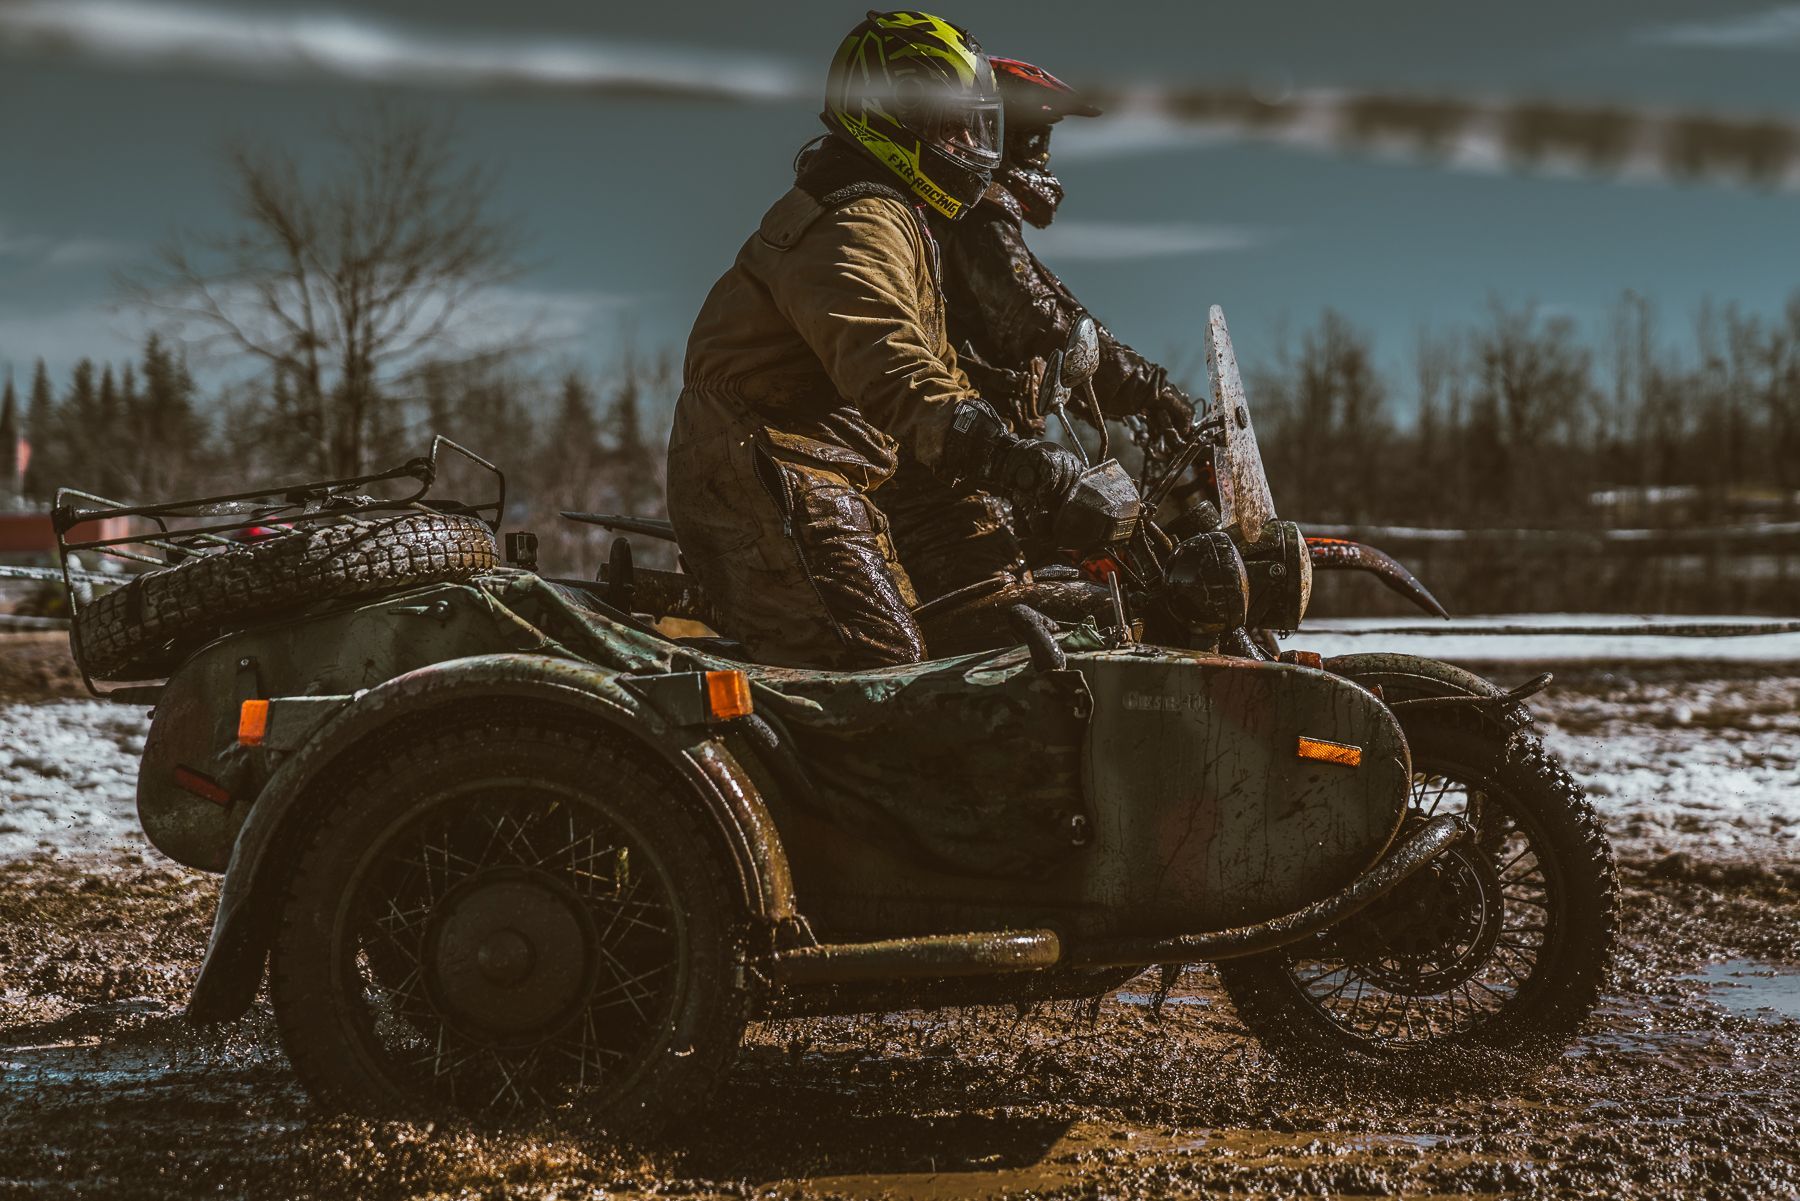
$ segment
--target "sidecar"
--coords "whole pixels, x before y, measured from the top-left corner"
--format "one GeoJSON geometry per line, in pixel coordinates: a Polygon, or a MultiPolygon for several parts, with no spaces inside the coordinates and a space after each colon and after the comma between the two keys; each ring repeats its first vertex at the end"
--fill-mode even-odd
{"type": "Polygon", "coordinates": [[[1151,963],[1243,955],[1304,939],[1382,895],[1462,835],[1454,818],[1405,831],[1412,771],[1401,725],[1372,690],[1320,668],[1106,643],[1092,627],[1063,636],[1052,659],[1022,647],[861,674],[769,669],[663,636],[585,587],[499,566],[468,578],[322,606],[218,637],[184,659],[159,691],[139,781],[140,816],[152,842],[181,863],[226,874],[211,945],[189,1009],[197,1020],[230,1019],[248,1008],[269,964],[277,1017],[298,1073],[320,1097],[371,1109],[442,1099],[475,1105],[576,1097],[656,1110],[684,1097],[721,1063],[747,1016],[1092,995],[1151,963]]]}

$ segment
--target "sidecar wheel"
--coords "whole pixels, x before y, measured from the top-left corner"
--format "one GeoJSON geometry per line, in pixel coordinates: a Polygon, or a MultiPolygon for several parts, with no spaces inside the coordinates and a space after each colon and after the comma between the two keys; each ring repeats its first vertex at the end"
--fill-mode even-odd
{"type": "Polygon", "coordinates": [[[747,1007],[736,960],[741,926],[714,843],[693,818],[677,783],[612,743],[567,727],[515,721],[453,723],[369,756],[366,770],[308,833],[287,891],[271,969],[271,992],[282,1041],[308,1095],[323,1106],[379,1116],[452,1110],[512,1113],[576,1107],[616,1130],[640,1132],[701,1103],[738,1048],[747,1007]]]}
{"type": "Polygon", "coordinates": [[[1312,940],[1260,956],[1219,964],[1222,980],[1242,1020],[1274,1053],[1316,1066],[1321,1058],[1366,1057],[1440,1067],[1481,1050],[1526,1055],[1562,1048],[1592,1010],[1610,964],[1619,901],[1616,869],[1598,817],[1574,780],[1545,750],[1517,709],[1507,731],[1439,714],[1405,722],[1414,760],[1413,818],[1463,811],[1477,834],[1369,909],[1312,940]]]}

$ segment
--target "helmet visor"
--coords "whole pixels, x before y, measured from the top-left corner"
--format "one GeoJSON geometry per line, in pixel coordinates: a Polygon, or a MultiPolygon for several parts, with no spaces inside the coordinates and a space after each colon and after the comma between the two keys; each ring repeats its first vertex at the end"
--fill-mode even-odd
{"type": "Polygon", "coordinates": [[[927,141],[953,161],[971,170],[989,172],[998,167],[1002,157],[1003,135],[1002,107],[997,100],[959,104],[936,111],[929,116],[927,128],[920,131],[927,141]]]}

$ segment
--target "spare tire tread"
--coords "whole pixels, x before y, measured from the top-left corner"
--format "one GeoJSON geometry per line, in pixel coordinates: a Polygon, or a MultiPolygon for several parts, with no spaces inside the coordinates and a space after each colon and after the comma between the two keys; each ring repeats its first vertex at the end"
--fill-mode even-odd
{"type": "Polygon", "coordinates": [[[493,536],[484,521],[459,515],[423,512],[307,526],[203,555],[140,575],[124,586],[96,598],[77,612],[70,633],[77,657],[92,677],[104,680],[157,678],[168,673],[194,641],[304,603],[358,596],[434,583],[463,581],[498,565],[493,536]]]}

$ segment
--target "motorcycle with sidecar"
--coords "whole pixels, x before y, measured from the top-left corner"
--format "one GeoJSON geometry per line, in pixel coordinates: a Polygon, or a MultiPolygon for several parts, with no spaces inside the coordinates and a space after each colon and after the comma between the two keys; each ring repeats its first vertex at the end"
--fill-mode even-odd
{"type": "MultiPolygon", "coordinates": [[[[266,977],[279,1033],[298,1077],[321,1103],[372,1112],[580,1107],[627,1129],[698,1104],[755,1018],[1097,997],[1152,965],[1214,962],[1243,1021],[1277,1052],[1306,1060],[1367,1058],[1440,1067],[1471,1054],[1528,1054],[1564,1045],[1594,1005],[1611,952],[1618,902],[1612,856],[1593,809],[1534,734],[1523,702],[1547,677],[1510,690],[1455,666],[1400,654],[1270,655],[1250,630],[1299,627],[1319,546],[1275,514],[1222,313],[1212,311],[1213,403],[1176,458],[1212,454],[1220,498],[1163,528],[1147,517],[1084,560],[964,588],[919,610],[937,659],[852,673],[767,667],[722,637],[668,635],[667,617],[705,620],[705,596],[686,573],[636,568],[622,538],[596,581],[542,574],[529,534],[496,539],[506,482],[494,465],[439,437],[427,457],[375,475],[143,506],[65,489],[54,513],[70,583],[77,554],[122,556],[150,569],[76,607],[72,645],[94,691],[155,708],[137,785],[142,828],[163,854],[225,877],[209,946],[187,1012],[202,1023],[243,1015],[266,977]],[[456,455],[493,474],[498,498],[475,506],[432,498],[441,467],[456,455]]],[[[1082,482],[1152,514],[1169,478],[1138,487],[1110,460],[1082,482]]],[[[1053,366],[1058,398],[1092,374],[1092,327],[1083,324],[1053,366]]],[[[1342,551],[1404,590],[1424,589],[1380,554],[1342,551]]],[[[666,532],[653,519],[585,516],[640,535],[666,532]]]]}

